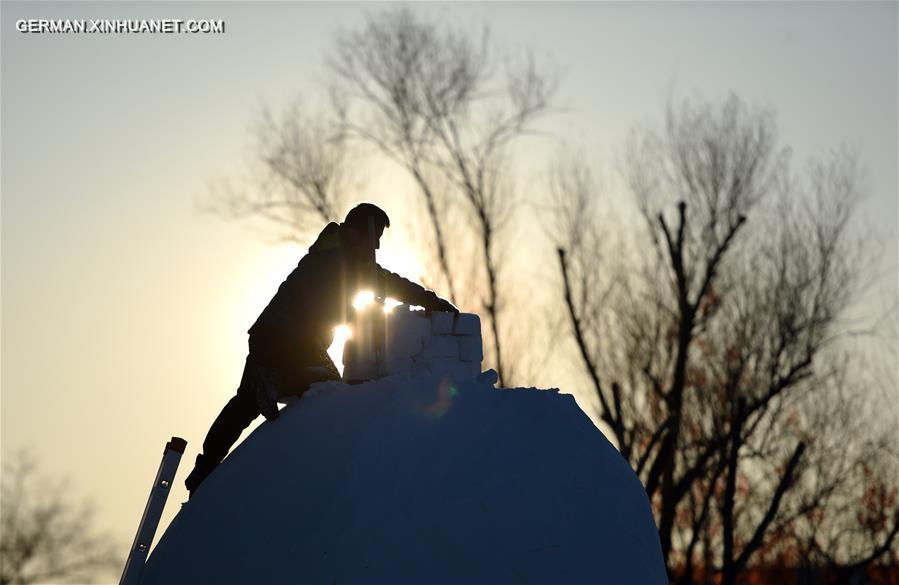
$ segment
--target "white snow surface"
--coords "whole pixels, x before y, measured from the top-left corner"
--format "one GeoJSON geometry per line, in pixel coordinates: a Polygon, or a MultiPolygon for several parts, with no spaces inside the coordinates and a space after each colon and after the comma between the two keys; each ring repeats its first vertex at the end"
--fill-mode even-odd
{"type": "Polygon", "coordinates": [[[286,406],[277,420],[263,423],[234,450],[182,508],[152,552],[143,575],[142,583],[667,583],[657,532],[643,486],[625,461],[569,395],[554,390],[498,389],[477,380],[454,384],[443,378],[400,374],[357,385],[333,382],[314,385],[301,399],[286,406]]]}

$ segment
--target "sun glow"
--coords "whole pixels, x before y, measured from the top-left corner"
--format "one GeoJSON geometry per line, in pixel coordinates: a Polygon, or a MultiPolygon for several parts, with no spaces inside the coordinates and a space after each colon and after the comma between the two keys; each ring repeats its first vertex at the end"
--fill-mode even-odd
{"type": "MultiPolygon", "coordinates": [[[[298,259],[303,257],[307,251],[295,245],[285,245],[258,251],[258,255],[247,262],[249,269],[239,279],[240,286],[230,287],[238,292],[238,298],[231,301],[236,320],[242,323],[252,323],[277,290],[279,285],[296,265],[298,259]]],[[[408,240],[398,231],[388,230],[381,242],[381,247],[377,252],[378,263],[385,268],[415,282],[420,282],[425,271],[415,252],[415,247],[408,244],[408,240]]],[[[347,324],[336,324],[333,340],[327,351],[338,370],[343,373],[343,347],[353,333],[347,324]]],[[[357,310],[362,310],[376,302],[373,291],[362,291],[353,298],[353,307],[357,310]]],[[[386,298],[381,309],[387,314],[401,304],[399,300],[386,298]]]]}
{"type": "Polygon", "coordinates": [[[352,338],[352,329],[347,325],[343,324],[335,327],[333,340],[327,351],[328,354],[340,373],[343,374],[344,366],[342,361],[344,345],[348,339],[352,338]]]}
{"type": "Polygon", "coordinates": [[[389,228],[382,240],[382,246],[377,252],[377,260],[380,265],[385,268],[415,282],[420,282],[425,273],[424,266],[415,253],[415,247],[409,245],[408,241],[400,231],[393,232],[394,228],[389,228]]]}
{"type": "Polygon", "coordinates": [[[354,308],[358,311],[365,309],[369,305],[373,303],[375,299],[375,294],[371,291],[362,291],[357,293],[353,300],[352,304],[354,308]]]}
{"type": "Polygon", "coordinates": [[[334,339],[344,342],[352,337],[352,329],[347,325],[338,325],[335,329],[334,339]]]}

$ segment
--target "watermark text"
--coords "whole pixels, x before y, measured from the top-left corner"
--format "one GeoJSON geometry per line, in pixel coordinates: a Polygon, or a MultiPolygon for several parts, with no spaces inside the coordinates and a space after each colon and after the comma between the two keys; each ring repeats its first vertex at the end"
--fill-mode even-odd
{"type": "Polygon", "coordinates": [[[15,24],[17,32],[33,34],[223,34],[225,30],[225,20],[197,19],[123,19],[119,20],[107,19],[19,19],[15,24]]]}

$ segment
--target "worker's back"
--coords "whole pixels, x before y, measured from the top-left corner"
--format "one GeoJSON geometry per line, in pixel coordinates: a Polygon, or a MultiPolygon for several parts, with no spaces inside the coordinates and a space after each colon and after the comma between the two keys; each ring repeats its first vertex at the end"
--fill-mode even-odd
{"type": "Polygon", "coordinates": [[[314,338],[318,345],[328,346],[333,326],[344,321],[353,287],[352,269],[348,270],[348,258],[342,241],[341,228],[337,223],[328,223],[307,253],[279,287],[276,293],[249,330],[252,336],[282,335],[286,331],[314,338]]]}

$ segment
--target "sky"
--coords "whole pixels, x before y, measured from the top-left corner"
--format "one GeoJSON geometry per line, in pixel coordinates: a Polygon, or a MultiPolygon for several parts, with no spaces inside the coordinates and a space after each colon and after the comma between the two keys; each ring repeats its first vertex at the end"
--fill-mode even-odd
{"type": "MultiPolygon", "coordinates": [[[[258,227],[201,213],[197,205],[215,181],[241,176],[253,156],[249,130],[262,104],[283,107],[297,94],[319,97],[326,74],[324,58],[338,31],[356,28],[385,5],[375,3],[211,2],[157,3],[7,2],[0,4],[2,170],[0,174],[0,228],[2,260],[2,362],[0,372],[0,454],[5,459],[21,448],[31,449],[49,476],[70,478],[73,495],[90,497],[98,507],[97,524],[129,545],[165,443],[174,434],[189,442],[163,524],[187,496],[182,484],[211,421],[235,391],[246,353],[246,330],[305,250],[302,244],[278,244],[258,227]],[[225,20],[226,32],[218,35],[60,35],[19,33],[15,21],[32,18],[204,18],[225,20]]],[[[512,53],[526,47],[560,71],[559,113],[541,127],[553,136],[533,148],[531,169],[539,169],[561,141],[580,145],[602,168],[616,157],[633,125],[660,118],[668,95],[722,100],[732,90],[749,103],[773,108],[782,142],[791,146],[796,167],[842,143],[859,149],[866,171],[864,215],[883,247],[880,275],[895,298],[897,271],[897,3],[784,2],[474,3],[412,5],[424,15],[475,28],[487,23],[493,37],[512,53]]],[[[409,202],[408,183],[389,165],[373,165],[352,194],[383,204],[393,217],[402,216],[409,202]]],[[[400,222],[385,234],[379,259],[410,278],[421,278],[421,267],[400,222]]],[[[565,372],[549,371],[533,384],[562,385],[565,372]]],[[[588,409],[590,396],[564,386],[588,409]]]]}

